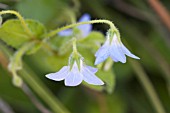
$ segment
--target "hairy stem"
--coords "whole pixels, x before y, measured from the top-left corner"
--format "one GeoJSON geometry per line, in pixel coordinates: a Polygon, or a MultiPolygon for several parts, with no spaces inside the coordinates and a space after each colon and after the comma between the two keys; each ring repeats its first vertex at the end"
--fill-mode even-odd
{"type": "Polygon", "coordinates": [[[113,23],[111,21],[107,20],[101,20],[103,19],[99,20],[93,20],[85,22],[74,23],[60,28],[50,32],[50,33],[44,35],[43,37],[47,38],[51,37],[55,35],[59,32],[73,27],[85,24],[89,24],[100,23],[104,23],[109,25],[111,29],[113,29],[117,30],[117,29],[113,23]]]}
{"type": "Polygon", "coordinates": [[[17,12],[12,10],[5,10],[7,11],[2,11],[1,10],[0,15],[5,14],[12,14],[16,15],[21,22],[22,25],[25,30],[29,36],[32,36],[32,33],[28,27],[25,21],[24,22],[24,18],[17,12]]]}

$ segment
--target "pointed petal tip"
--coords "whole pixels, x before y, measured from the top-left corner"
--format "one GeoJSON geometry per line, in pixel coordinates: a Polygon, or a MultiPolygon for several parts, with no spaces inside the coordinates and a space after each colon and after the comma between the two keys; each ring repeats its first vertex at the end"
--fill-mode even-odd
{"type": "Polygon", "coordinates": [[[85,81],[89,84],[96,85],[104,85],[104,83],[101,79],[100,80],[97,76],[98,80],[93,82],[93,83],[85,81]]]}
{"type": "Polygon", "coordinates": [[[51,80],[55,80],[55,77],[54,73],[48,73],[50,74],[46,74],[45,77],[51,80]]]}
{"type": "Polygon", "coordinates": [[[100,83],[94,84],[90,83],[87,84],[96,85],[104,85],[104,82],[102,82],[100,83]]]}
{"type": "Polygon", "coordinates": [[[112,55],[111,57],[114,62],[117,62],[126,63],[126,56],[123,58],[117,57],[116,55],[112,55]]]}
{"type": "Polygon", "coordinates": [[[73,83],[69,83],[65,81],[64,82],[65,86],[74,87],[75,87],[81,84],[82,81],[77,84],[73,83]]]}
{"type": "Polygon", "coordinates": [[[102,80],[101,83],[95,85],[104,85],[105,84],[102,80]]]}
{"type": "Polygon", "coordinates": [[[100,64],[100,61],[96,58],[94,65],[96,65],[100,64]]]}
{"type": "Polygon", "coordinates": [[[86,67],[87,68],[85,68],[82,70],[83,78],[84,81],[89,84],[96,85],[103,85],[104,83],[101,79],[94,74],[94,72],[92,72],[92,70],[86,67]]]}
{"type": "Polygon", "coordinates": [[[132,54],[133,55],[128,56],[135,59],[137,59],[139,60],[140,58],[139,57],[132,54]]]}
{"type": "Polygon", "coordinates": [[[46,74],[45,77],[48,78],[48,74],[46,74]]]}
{"type": "Polygon", "coordinates": [[[140,58],[136,56],[136,58],[134,59],[140,60],[140,58]]]}
{"type": "Polygon", "coordinates": [[[97,51],[94,56],[97,57],[98,53],[97,55],[97,51]]]}
{"type": "Polygon", "coordinates": [[[106,83],[102,82],[101,85],[104,85],[106,83]]]}
{"type": "Polygon", "coordinates": [[[98,68],[96,68],[89,66],[87,66],[85,67],[93,73],[96,73],[98,70],[98,68]]]}
{"type": "Polygon", "coordinates": [[[71,87],[75,87],[79,85],[81,84],[74,85],[76,84],[66,84],[65,82],[65,86],[71,87]]]}
{"type": "Polygon", "coordinates": [[[79,22],[81,22],[90,21],[91,17],[90,14],[86,13],[84,14],[80,17],[79,22]]]}
{"type": "Polygon", "coordinates": [[[50,74],[46,74],[45,77],[50,78],[51,75],[53,75],[53,73],[48,73],[50,74]]]}
{"type": "Polygon", "coordinates": [[[125,61],[119,61],[122,63],[126,63],[126,59],[125,61]]]}
{"type": "Polygon", "coordinates": [[[96,80],[92,81],[88,81],[87,77],[86,79],[83,80],[89,84],[94,85],[104,85],[104,82],[100,79],[97,77],[93,78],[96,80]]]}

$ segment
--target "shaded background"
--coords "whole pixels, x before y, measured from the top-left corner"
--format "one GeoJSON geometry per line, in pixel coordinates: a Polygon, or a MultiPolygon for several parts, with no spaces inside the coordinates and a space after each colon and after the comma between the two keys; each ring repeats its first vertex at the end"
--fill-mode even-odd
{"type": "MultiPolygon", "coordinates": [[[[64,86],[62,82],[57,83],[47,80],[44,76],[48,70],[43,67],[43,61],[39,64],[31,60],[30,56],[25,56],[24,60],[27,64],[37,76],[68,109],[72,113],[166,113],[170,113],[170,44],[170,15],[169,17],[170,4],[170,0],[0,0],[0,6],[1,10],[11,9],[16,10],[24,16],[24,18],[29,18],[37,20],[41,22],[49,29],[53,29],[66,24],[70,23],[70,19],[68,16],[68,12],[74,13],[78,19],[83,13],[89,13],[93,19],[107,19],[113,21],[115,25],[119,28],[122,40],[130,49],[130,50],[142,59],[138,61],[135,61],[129,58],[126,64],[115,63],[112,69],[116,77],[116,84],[113,93],[109,94],[105,92],[98,92],[85,87],[82,85],[72,88],[64,86]]],[[[38,113],[42,112],[37,108],[35,104],[31,99],[35,100],[34,95],[48,110],[48,106],[33,92],[33,97],[29,95],[29,93],[13,86],[11,82],[11,77],[4,65],[5,58],[0,54],[0,103],[0,110],[3,113],[4,109],[7,109],[17,113],[38,113]],[[10,106],[8,109],[7,105],[10,106]]],[[[92,29],[106,33],[108,26],[101,24],[94,24],[92,29]]],[[[15,17],[13,16],[5,15],[4,20],[15,17]]],[[[1,40],[1,44],[5,44],[1,40]]],[[[5,113],[10,113],[9,111],[5,113]]]]}

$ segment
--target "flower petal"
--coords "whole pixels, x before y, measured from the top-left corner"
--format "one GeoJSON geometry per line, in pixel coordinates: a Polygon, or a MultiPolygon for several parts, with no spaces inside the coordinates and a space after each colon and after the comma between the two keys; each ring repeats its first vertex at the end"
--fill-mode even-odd
{"type": "Polygon", "coordinates": [[[126,57],[123,52],[120,45],[119,45],[115,43],[113,43],[110,49],[110,56],[112,59],[113,60],[116,62],[121,61],[119,62],[125,63],[126,61],[126,57]]]}
{"type": "Polygon", "coordinates": [[[109,46],[110,48],[109,43],[109,39],[107,39],[105,43],[104,43],[102,47],[99,48],[99,49],[95,54],[96,57],[95,64],[96,65],[102,62],[108,58],[110,54],[109,53],[109,46]]]}
{"type": "Polygon", "coordinates": [[[52,73],[45,75],[46,77],[52,80],[59,81],[63,80],[67,77],[69,70],[69,66],[64,66],[62,69],[55,73],[52,73]]]}
{"type": "Polygon", "coordinates": [[[72,29],[66,29],[68,30],[64,30],[58,33],[60,36],[68,36],[72,35],[73,32],[72,29]]]}
{"type": "Polygon", "coordinates": [[[110,54],[110,56],[114,62],[118,62],[119,61],[114,55],[110,54]]]}
{"type": "MultiPolygon", "coordinates": [[[[90,24],[83,24],[85,25],[81,25],[77,27],[77,28],[81,30],[83,37],[85,37],[90,33],[92,29],[92,25],[90,24]]],[[[79,20],[79,22],[83,22],[90,21],[91,18],[89,14],[84,14],[79,20]]]]}
{"type": "Polygon", "coordinates": [[[124,53],[125,54],[130,57],[134,58],[135,59],[140,59],[140,58],[131,53],[122,43],[121,46],[122,44],[121,48],[122,46],[122,50],[124,53]]]}
{"type": "Polygon", "coordinates": [[[79,85],[82,81],[83,79],[83,75],[78,71],[80,70],[72,70],[69,74],[65,79],[65,85],[68,86],[75,86],[79,85]]]}
{"type": "Polygon", "coordinates": [[[112,59],[113,60],[116,62],[121,61],[119,62],[125,63],[126,61],[126,57],[123,51],[122,52],[122,48],[121,45],[122,47],[120,40],[119,42],[118,38],[116,34],[114,34],[111,44],[111,46],[109,50],[110,52],[110,56],[112,59]]]}
{"type": "Polygon", "coordinates": [[[104,49],[103,48],[103,53],[101,50],[98,54],[98,56],[96,56],[95,65],[96,65],[102,62],[108,58],[109,56],[109,51],[106,49],[108,48],[104,49]]]}
{"type": "Polygon", "coordinates": [[[88,71],[89,69],[92,73],[96,73],[98,70],[98,69],[90,66],[86,66],[87,69],[88,67],[88,71]]]}
{"type": "Polygon", "coordinates": [[[95,75],[94,73],[90,71],[87,67],[85,67],[82,72],[83,74],[83,80],[90,84],[97,85],[102,85],[105,83],[103,81],[96,76],[95,75]]]}
{"type": "Polygon", "coordinates": [[[107,48],[108,50],[109,44],[109,39],[106,39],[105,43],[101,46],[95,54],[96,58],[99,54],[103,53],[107,48]]]}

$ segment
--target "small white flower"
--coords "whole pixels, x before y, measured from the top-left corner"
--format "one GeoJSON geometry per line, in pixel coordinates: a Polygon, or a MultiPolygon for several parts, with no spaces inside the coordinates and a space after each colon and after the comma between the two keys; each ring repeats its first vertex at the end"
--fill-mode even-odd
{"type": "Polygon", "coordinates": [[[95,56],[96,57],[95,64],[96,65],[102,62],[108,58],[109,57],[111,57],[114,62],[119,62],[119,61],[123,63],[126,63],[126,58],[125,54],[126,55],[135,59],[140,59],[140,58],[131,53],[123,44],[117,36],[115,32],[113,35],[113,37],[111,40],[110,35],[107,35],[107,38],[103,46],[100,48],[99,49],[96,53],[95,56]]]}
{"type": "Polygon", "coordinates": [[[80,84],[83,80],[88,83],[90,84],[97,85],[102,85],[104,84],[103,81],[98,78],[95,74],[96,73],[98,69],[90,66],[88,66],[84,64],[83,65],[83,60],[81,59],[79,59],[79,66],[76,60],[74,60],[73,65],[74,66],[66,66],[62,67],[62,69],[55,73],[51,73],[46,75],[46,77],[50,79],[55,81],[59,81],[64,80],[65,85],[68,86],[76,86],[80,84]]]}

